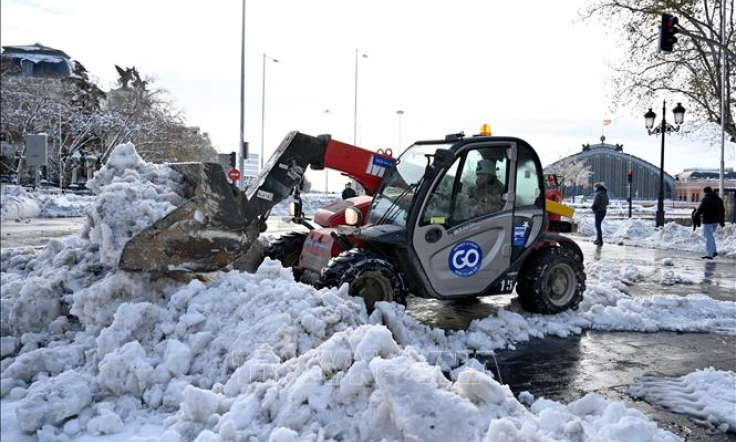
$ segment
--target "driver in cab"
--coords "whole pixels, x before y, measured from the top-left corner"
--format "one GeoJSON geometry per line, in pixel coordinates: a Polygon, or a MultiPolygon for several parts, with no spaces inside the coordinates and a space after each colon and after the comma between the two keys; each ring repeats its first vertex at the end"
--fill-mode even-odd
{"type": "Polygon", "coordinates": [[[477,164],[476,169],[476,185],[472,187],[468,190],[468,203],[472,212],[476,216],[480,216],[500,210],[504,206],[504,202],[502,198],[505,188],[504,184],[499,181],[496,174],[496,165],[494,161],[485,159],[481,159],[477,164]]]}

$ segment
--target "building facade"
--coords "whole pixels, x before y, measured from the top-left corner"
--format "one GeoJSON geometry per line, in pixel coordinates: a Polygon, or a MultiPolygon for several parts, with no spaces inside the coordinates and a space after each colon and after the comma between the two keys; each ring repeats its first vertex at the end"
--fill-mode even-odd
{"type": "MultiPolygon", "coordinates": [[[[599,144],[583,144],[581,152],[562,159],[546,167],[544,171],[558,170],[566,164],[584,162],[592,173],[587,184],[583,185],[573,185],[568,182],[563,182],[562,189],[564,197],[581,195],[588,196],[594,193],[593,183],[603,182],[608,191],[609,197],[616,199],[628,199],[628,172],[633,172],[631,193],[634,200],[656,200],[658,196],[660,173],[659,167],[633,155],[624,153],[622,144],[611,144],[605,143],[605,136],[601,136],[599,144]]],[[[665,199],[670,199],[674,196],[675,178],[665,172],[664,179],[665,199]]]]}
{"type": "MultiPolygon", "coordinates": [[[[719,179],[720,171],[715,169],[690,168],[681,173],[676,175],[675,188],[675,200],[680,202],[699,203],[704,194],[703,191],[704,187],[711,186],[717,194],[719,190],[719,179]]],[[[724,184],[726,194],[736,192],[736,172],[731,168],[725,169],[724,184]]]]}

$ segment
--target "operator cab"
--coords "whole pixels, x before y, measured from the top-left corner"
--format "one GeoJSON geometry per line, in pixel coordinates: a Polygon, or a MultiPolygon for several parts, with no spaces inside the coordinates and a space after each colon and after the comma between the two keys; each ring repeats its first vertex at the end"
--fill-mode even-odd
{"type": "Polygon", "coordinates": [[[543,230],[545,217],[544,183],[539,158],[529,144],[519,138],[491,136],[489,127],[487,132],[466,139],[462,133],[449,135],[443,140],[420,141],[409,147],[399,158],[394,168],[389,172],[374,198],[366,223],[357,237],[375,244],[383,244],[385,253],[395,254],[398,261],[413,262],[405,272],[411,286],[434,297],[442,299],[512,292],[521,257],[535,242],[543,230]]]}

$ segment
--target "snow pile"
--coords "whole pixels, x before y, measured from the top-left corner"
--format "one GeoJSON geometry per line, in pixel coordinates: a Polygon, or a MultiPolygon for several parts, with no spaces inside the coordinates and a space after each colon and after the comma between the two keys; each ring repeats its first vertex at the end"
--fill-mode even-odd
{"type": "Polygon", "coordinates": [[[1,218],[31,218],[40,217],[44,218],[75,217],[84,216],[84,211],[94,202],[94,196],[88,195],[79,195],[72,193],[59,194],[58,192],[49,193],[40,190],[32,191],[19,186],[3,186],[2,195],[2,208],[0,212],[1,218]]]}
{"type": "Polygon", "coordinates": [[[44,250],[9,250],[0,254],[1,337],[0,397],[15,404],[18,429],[46,438],[125,432],[125,426],[166,421],[162,440],[291,440],[306,439],[475,440],[494,437],[509,440],[576,440],[667,441],[678,440],[635,411],[592,395],[567,405],[541,399],[527,408],[487,374],[473,356],[537,337],[568,336],[590,327],[611,330],[689,330],[733,333],[736,329],[736,303],[712,301],[699,296],[630,298],[621,273],[634,282],[641,273],[634,267],[617,271],[591,268],[599,281],[591,283],[579,311],[550,316],[531,315],[516,307],[472,323],[467,331],[449,332],[419,324],[398,305],[381,302],[369,318],[362,303],[348,296],[345,289],[319,290],[294,282],[292,272],[267,259],[254,275],[233,271],[209,276],[207,281],[156,278],[149,274],[117,272],[114,265],[124,242],[138,231],[170,211],[182,199],[178,177],[170,168],[143,163],[131,145],[117,146],[109,162],[89,185],[99,195],[90,209],[84,236],[51,241],[44,250]]]}
{"type": "Polygon", "coordinates": [[[95,199],[94,195],[78,195],[73,193],[57,194],[45,193],[33,194],[41,208],[39,217],[46,218],[77,217],[85,216],[85,210],[92,205],[95,199]]]}
{"type": "Polygon", "coordinates": [[[354,328],[335,334],[323,344],[299,357],[282,363],[266,348],[242,365],[224,386],[219,384],[212,392],[189,387],[184,390],[182,406],[175,416],[165,422],[167,429],[161,437],[136,440],[252,440],[286,441],[309,440],[421,440],[426,441],[541,440],[679,441],[676,437],[662,430],[639,412],[595,395],[589,395],[566,406],[552,401],[541,399],[526,407],[514,397],[509,388],[498,383],[488,374],[469,367],[457,371],[453,381],[446,378],[438,367],[428,364],[422,355],[411,349],[402,349],[393,339],[390,331],[378,325],[354,328]]]}
{"type": "Polygon", "coordinates": [[[711,367],[704,370],[700,370],[675,379],[660,378],[653,376],[647,376],[640,379],[633,385],[629,386],[629,394],[636,398],[640,398],[650,403],[664,407],[673,412],[690,415],[700,422],[715,427],[722,432],[736,432],[736,373],[729,371],[718,371],[711,367]]]}
{"type": "MultiPolygon", "coordinates": [[[[673,222],[666,223],[662,228],[656,228],[653,221],[634,218],[623,220],[610,220],[604,219],[602,226],[604,242],[623,243],[631,245],[663,249],[686,250],[703,253],[705,245],[702,227],[694,231],[692,227],[685,227],[673,222]]],[[[724,256],[736,256],[736,224],[727,224],[725,228],[718,227],[716,231],[716,242],[719,253],[724,256]]],[[[586,236],[595,236],[595,226],[594,219],[589,216],[575,217],[578,225],[578,234],[586,236]]]]}
{"type": "Polygon", "coordinates": [[[88,218],[82,233],[82,238],[88,238],[92,244],[99,247],[102,263],[109,266],[117,265],[125,243],[132,237],[169,213],[185,202],[181,175],[169,167],[145,162],[137,153],[132,143],[117,145],[110,155],[107,164],[95,174],[94,178],[87,182],[87,187],[97,195],[94,203],[87,212],[88,218]]]}
{"type": "MultiPolygon", "coordinates": [[[[301,196],[303,206],[301,207],[305,215],[312,215],[320,208],[325,207],[341,199],[340,195],[333,193],[309,192],[307,193],[302,193],[301,196]]],[[[286,200],[274,206],[271,212],[271,216],[288,216],[288,205],[291,200],[286,200]]]]}
{"type": "Polygon", "coordinates": [[[19,186],[7,186],[3,185],[0,197],[0,219],[29,218],[38,217],[41,212],[41,208],[37,201],[31,197],[29,193],[19,186]]]}

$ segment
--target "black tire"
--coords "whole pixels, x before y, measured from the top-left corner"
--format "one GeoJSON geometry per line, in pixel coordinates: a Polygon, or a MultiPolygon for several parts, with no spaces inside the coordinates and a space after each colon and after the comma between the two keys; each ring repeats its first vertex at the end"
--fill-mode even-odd
{"type": "Polygon", "coordinates": [[[363,298],[369,315],[374,309],[375,303],[379,301],[392,301],[406,305],[407,290],[404,276],[392,262],[384,256],[373,251],[356,248],[344,252],[331,260],[321,273],[320,282],[321,287],[339,287],[343,284],[349,284],[349,295],[363,298]]]}
{"type": "Polygon", "coordinates": [[[520,303],[525,310],[533,313],[552,314],[558,313],[571,309],[577,309],[582,299],[586,287],[585,282],[586,277],[582,261],[575,251],[565,247],[548,247],[539,250],[529,257],[523,265],[519,275],[516,289],[520,303]]]}
{"type": "Polygon", "coordinates": [[[267,248],[264,255],[269,258],[280,261],[284,267],[292,269],[296,281],[299,281],[302,272],[298,267],[301,254],[307,234],[302,232],[290,232],[274,240],[267,248]]]}

